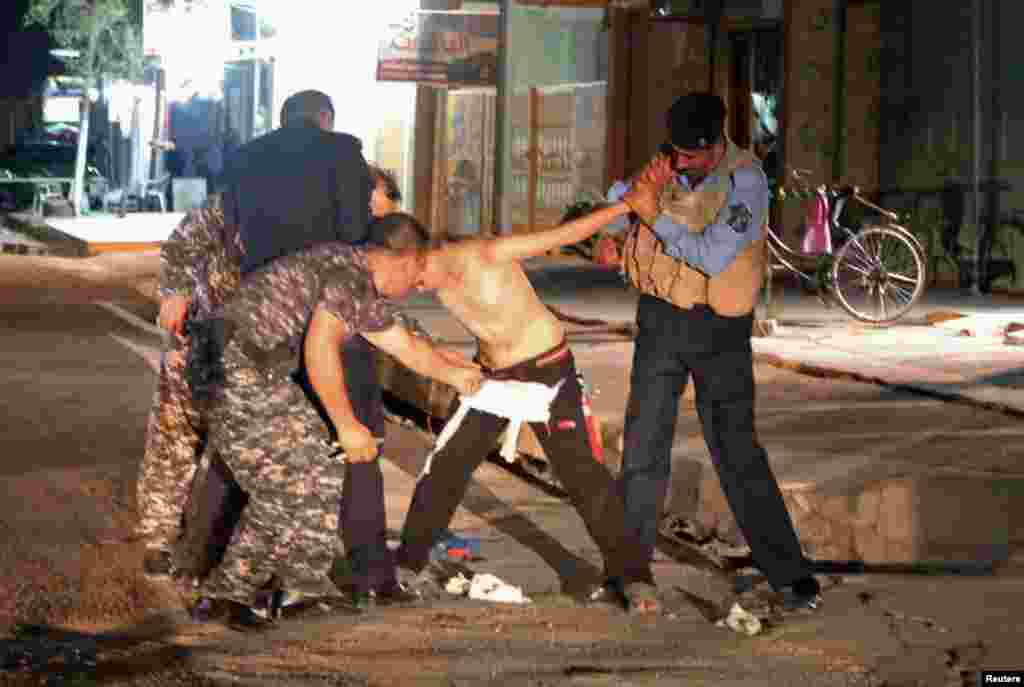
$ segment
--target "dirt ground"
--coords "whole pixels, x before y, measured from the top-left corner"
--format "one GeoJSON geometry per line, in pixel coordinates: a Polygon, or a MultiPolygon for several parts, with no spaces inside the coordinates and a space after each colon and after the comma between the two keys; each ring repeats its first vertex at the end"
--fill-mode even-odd
{"type": "MultiPolygon", "coordinates": [[[[419,607],[379,609],[357,618],[333,614],[289,620],[267,635],[240,635],[218,625],[189,622],[174,594],[141,576],[141,544],[132,540],[134,486],[155,375],[141,358],[112,342],[110,335],[138,336],[122,321],[99,307],[3,307],[3,343],[0,347],[0,403],[6,420],[0,455],[0,684],[29,685],[219,686],[224,685],[680,685],[969,685],[980,667],[1022,668],[1018,639],[1024,635],[1024,576],[1012,571],[993,577],[825,577],[826,603],[820,614],[787,618],[753,640],[712,625],[683,597],[669,598],[669,613],[656,618],[635,618],[615,609],[584,607],[558,593],[538,595],[531,606],[499,606],[456,600],[419,607]],[[33,658],[45,667],[27,671],[33,658]]],[[[795,395],[801,392],[796,374],[765,371],[795,395]]],[[[388,432],[409,433],[403,441],[416,442],[413,430],[393,426],[388,432]]],[[[136,306],[139,315],[151,322],[153,313],[136,306]]]]}

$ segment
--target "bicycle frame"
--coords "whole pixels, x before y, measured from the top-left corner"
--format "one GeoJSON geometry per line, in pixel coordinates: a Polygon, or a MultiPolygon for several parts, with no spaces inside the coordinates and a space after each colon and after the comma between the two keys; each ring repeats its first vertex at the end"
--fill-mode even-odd
{"type": "MultiPolygon", "coordinates": [[[[826,291],[854,318],[875,325],[890,324],[906,314],[922,294],[927,274],[926,254],[919,240],[909,230],[897,224],[898,216],[864,198],[856,187],[841,189],[820,187],[814,191],[816,204],[808,215],[808,235],[801,251],[793,250],[768,226],[766,238],[772,258],[778,265],[769,262],[768,278],[780,266],[799,276],[816,289],[822,302],[828,304],[824,297],[826,291]],[[855,229],[843,224],[839,219],[851,198],[885,218],[881,224],[866,224],[855,229]],[[894,265],[892,259],[904,262],[894,265]],[[813,253],[808,248],[821,248],[813,253]],[[828,232],[826,237],[817,232],[828,232]]],[[[797,182],[802,180],[797,170],[792,171],[797,182]]]]}
{"type": "MultiPolygon", "coordinates": [[[[825,201],[827,205],[827,229],[833,237],[839,236],[841,241],[856,240],[859,232],[844,225],[839,221],[842,213],[851,199],[876,212],[889,221],[885,225],[903,234],[916,245],[923,255],[925,252],[918,238],[906,228],[896,223],[899,219],[898,214],[880,207],[862,196],[858,188],[854,187],[845,193],[831,187],[825,187],[825,201]]],[[[767,243],[772,254],[779,263],[787,269],[810,282],[815,283],[815,278],[809,274],[817,271],[823,257],[835,253],[835,246],[825,253],[809,253],[793,250],[768,225],[767,230],[767,243]],[[805,264],[799,266],[793,264],[801,261],[805,264]]],[[[806,185],[800,170],[791,170],[792,176],[800,183],[806,185]]]]}

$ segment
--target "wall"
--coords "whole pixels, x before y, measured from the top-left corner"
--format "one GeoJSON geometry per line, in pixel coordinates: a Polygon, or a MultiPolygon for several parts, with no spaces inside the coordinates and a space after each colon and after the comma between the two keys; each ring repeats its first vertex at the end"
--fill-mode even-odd
{"type": "MultiPolygon", "coordinates": [[[[878,2],[845,2],[841,0],[787,0],[785,7],[785,69],[781,123],[785,132],[782,151],[785,167],[809,170],[812,183],[854,184],[871,193],[888,184],[882,177],[883,100],[882,93],[886,70],[883,66],[883,47],[891,51],[888,37],[883,35],[882,3],[878,2]]],[[[800,240],[803,211],[799,202],[786,202],[780,209],[777,224],[785,240],[791,244],[800,240]]]]}
{"type": "MultiPolygon", "coordinates": [[[[630,175],[647,163],[666,136],[665,113],[677,97],[687,92],[707,90],[709,86],[708,43],[706,27],[701,23],[677,21],[650,21],[638,13],[631,22],[631,38],[632,52],[629,89],[630,115],[625,174],[630,175]]],[[[724,29],[720,31],[715,61],[715,90],[728,104],[731,69],[728,34],[724,29]]]]}
{"type": "Polygon", "coordinates": [[[881,71],[881,9],[879,4],[850,5],[847,13],[844,64],[844,89],[845,93],[840,152],[840,180],[869,189],[878,189],[880,181],[881,71]]]}
{"type": "Polygon", "coordinates": [[[834,128],[835,120],[835,84],[837,57],[837,28],[835,12],[835,0],[787,0],[785,11],[785,66],[782,123],[785,133],[783,145],[785,165],[813,171],[816,179],[823,181],[831,180],[836,139],[834,128]]]}
{"type": "MultiPolygon", "coordinates": [[[[881,24],[883,32],[880,173],[883,188],[931,190],[949,181],[970,183],[976,151],[981,177],[994,177],[1013,186],[998,195],[1000,213],[1024,208],[1024,99],[1016,87],[1024,76],[1024,64],[1016,35],[1024,17],[1024,5],[1017,0],[981,0],[980,9],[979,72],[980,76],[978,132],[981,140],[975,152],[971,28],[976,6],[969,0],[944,6],[942,13],[936,13],[934,4],[925,0],[907,0],[902,3],[886,3],[881,6],[881,24]]],[[[1019,268],[1017,282],[1002,281],[999,285],[1024,288],[1024,234],[1004,227],[997,235],[996,255],[1013,258],[1019,268]]],[[[965,228],[960,243],[973,254],[973,227],[965,228]]],[[[969,223],[973,218],[972,195],[967,195],[964,209],[969,223]]],[[[923,202],[941,213],[938,197],[923,196],[923,202]]],[[[989,213],[990,206],[982,196],[979,212],[983,218],[989,213]]]]}

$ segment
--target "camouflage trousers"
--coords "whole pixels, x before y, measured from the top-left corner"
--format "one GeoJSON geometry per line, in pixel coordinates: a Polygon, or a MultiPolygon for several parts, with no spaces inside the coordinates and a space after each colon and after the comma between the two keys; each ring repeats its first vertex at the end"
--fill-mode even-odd
{"type": "Polygon", "coordinates": [[[157,387],[147,424],[145,449],[137,483],[137,506],[139,517],[137,532],[149,548],[169,549],[178,535],[182,513],[196,468],[201,448],[203,427],[184,374],[186,352],[185,348],[172,348],[165,351],[162,358],[157,387]]]}
{"type": "Polygon", "coordinates": [[[225,353],[226,382],[222,397],[211,406],[209,414],[209,446],[231,471],[240,488],[249,496],[221,562],[200,585],[202,594],[250,605],[259,591],[274,578],[285,588],[324,594],[332,588],[327,574],[333,561],[338,524],[338,504],[344,479],[344,462],[330,455],[325,442],[327,434],[323,421],[285,369],[269,372],[255,368],[231,345],[225,353]]]}

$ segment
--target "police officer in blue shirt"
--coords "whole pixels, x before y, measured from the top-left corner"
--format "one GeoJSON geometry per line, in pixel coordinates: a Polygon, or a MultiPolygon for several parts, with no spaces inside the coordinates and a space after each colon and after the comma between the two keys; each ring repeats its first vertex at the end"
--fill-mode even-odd
{"type": "Polygon", "coordinates": [[[805,558],[765,452],[756,438],[754,410],[755,389],[751,343],[754,305],[762,283],[766,258],[764,230],[770,199],[768,183],[755,156],[738,148],[724,135],[725,107],[721,97],[693,92],[678,99],[666,113],[669,139],[660,152],[630,183],[617,182],[609,192],[609,201],[624,200],[640,221],[606,231],[626,230],[622,259],[624,273],[640,292],[637,314],[638,328],[625,423],[624,454],[621,479],[628,518],[652,554],[670,474],[672,444],[679,402],[691,374],[705,440],[725,494],[756,563],[790,608],[816,608],[821,590],[805,558]]]}

